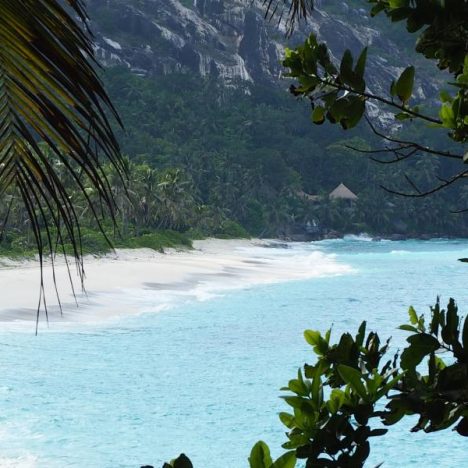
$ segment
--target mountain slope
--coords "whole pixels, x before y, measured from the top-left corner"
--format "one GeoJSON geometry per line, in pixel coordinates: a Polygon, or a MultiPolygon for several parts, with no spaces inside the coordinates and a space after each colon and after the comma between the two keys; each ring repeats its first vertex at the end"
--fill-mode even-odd
{"type": "MultiPolygon", "coordinates": [[[[279,24],[274,20],[269,23],[264,19],[264,11],[259,0],[174,0],[88,0],[88,5],[97,42],[97,55],[104,65],[124,65],[137,74],[148,76],[180,72],[219,77],[225,84],[246,83],[278,83],[282,70],[280,63],[285,46],[301,43],[311,31],[328,44],[335,57],[340,57],[347,47],[356,53],[366,46],[371,46],[368,69],[370,78],[369,85],[374,92],[385,92],[391,81],[415,57],[411,52],[411,40],[402,43],[399,34],[383,34],[381,30],[387,22],[368,18],[365,8],[367,2],[356,0],[331,6],[325,9],[325,2],[316,2],[317,7],[308,23],[300,25],[290,39],[286,39],[284,22],[279,24]]],[[[427,79],[420,81],[417,90],[421,99],[433,96],[435,89],[431,80],[427,79]]]]}
{"type": "MultiPolygon", "coordinates": [[[[364,0],[349,0],[345,3],[331,2],[326,11],[319,4],[309,24],[300,26],[288,42],[285,37],[284,26],[266,22],[258,1],[253,6],[251,0],[184,0],[88,0],[89,11],[97,41],[97,56],[108,68],[104,74],[106,86],[125,123],[126,132],[118,132],[123,151],[134,161],[144,162],[159,170],[179,168],[187,179],[190,198],[197,201],[201,213],[210,212],[209,216],[202,215],[196,227],[209,234],[219,214],[240,224],[255,235],[276,235],[288,232],[291,227],[315,218],[328,227],[346,232],[366,230],[376,232],[434,233],[465,232],[464,221],[448,214],[448,209],[458,209],[468,195],[454,190],[428,200],[409,200],[382,192],[381,185],[405,191],[406,174],[422,189],[430,187],[439,175],[447,179],[454,170],[449,161],[415,159],[391,168],[373,163],[361,155],[346,149],[345,144],[367,148],[381,146],[364,124],[348,133],[332,126],[316,127],[310,122],[308,101],[299,103],[287,92],[288,82],[281,79],[281,55],[285,46],[299,43],[312,31],[328,43],[336,59],[349,47],[355,54],[370,43],[368,79],[372,92],[385,93],[392,78],[410,63],[416,63],[420,80],[417,87],[421,100],[436,95],[431,65],[412,55],[412,38],[382,18],[369,19],[366,13],[364,0]],[[358,208],[351,213],[346,208],[328,204],[326,195],[321,205],[310,204],[300,194],[327,194],[342,182],[359,195],[358,208]]],[[[431,145],[444,146],[443,135],[409,124],[406,136],[431,145]]],[[[370,108],[371,113],[383,128],[394,119],[381,109],[370,108]]]]}

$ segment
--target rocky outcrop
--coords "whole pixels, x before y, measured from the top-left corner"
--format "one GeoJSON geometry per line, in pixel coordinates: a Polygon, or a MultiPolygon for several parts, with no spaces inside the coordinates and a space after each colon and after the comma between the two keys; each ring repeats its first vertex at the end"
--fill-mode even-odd
{"type": "Polygon", "coordinates": [[[218,77],[227,83],[239,82],[251,82],[277,79],[280,72],[280,44],[271,38],[259,10],[252,6],[250,0],[239,1],[197,0],[193,2],[173,0],[114,1],[98,0],[89,0],[88,5],[92,21],[91,25],[96,37],[96,50],[99,60],[106,65],[122,64],[139,74],[149,75],[182,71],[218,77]]]}
{"type": "MultiPolygon", "coordinates": [[[[217,77],[229,85],[278,82],[282,69],[280,63],[285,46],[300,43],[312,31],[328,44],[335,57],[339,57],[347,47],[356,53],[368,44],[372,46],[368,62],[370,80],[369,87],[375,92],[387,92],[389,83],[411,61],[399,45],[381,33],[369,19],[365,9],[352,9],[344,1],[338,10],[332,13],[325,10],[326,2],[316,1],[317,8],[308,24],[300,26],[288,41],[285,36],[285,25],[266,21],[260,1],[244,0],[88,0],[89,13],[92,19],[91,25],[96,37],[96,52],[99,59],[106,66],[119,64],[127,67],[135,73],[146,76],[176,72],[182,72],[217,77]]],[[[417,83],[419,98],[424,99],[435,94],[434,84],[429,81],[417,83]]],[[[370,112],[379,113],[382,123],[386,118],[385,113],[371,107],[370,112]]]]}

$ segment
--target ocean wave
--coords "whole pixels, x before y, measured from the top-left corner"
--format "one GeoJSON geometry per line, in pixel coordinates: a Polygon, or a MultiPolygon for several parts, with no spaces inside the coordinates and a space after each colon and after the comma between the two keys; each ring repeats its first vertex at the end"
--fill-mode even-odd
{"type": "Polygon", "coordinates": [[[348,241],[353,241],[370,242],[374,240],[374,238],[370,236],[366,233],[362,233],[357,235],[352,234],[348,234],[343,237],[343,240],[348,241]]]}
{"type": "MultiPolygon", "coordinates": [[[[92,262],[87,265],[88,294],[79,294],[78,309],[72,300],[62,300],[63,316],[58,305],[48,305],[49,321],[41,320],[39,326],[41,331],[59,331],[73,327],[106,326],[127,317],[150,313],[157,313],[181,304],[195,301],[200,302],[211,300],[228,291],[253,287],[260,285],[346,274],[354,272],[350,266],[339,261],[335,254],[325,252],[316,246],[309,243],[284,244],[286,248],[266,248],[261,241],[236,241],[224,242],[212,240],[200,245],[198,250],[163,255],[151,253],[146,257],[144,251],[125,253],[123,259],[103,259],[99,262],[92,262]],[[118,270],[125,271],[125,275],[119,274],[118,270]]],[[[34,329],[34,309],[12,309],[8,312],[11,319],[1,324],[12,331],[24,330],[29,333],[34,329]]]]}
{"type": "Polygon", "coordinates": [[[38,462],[37,458],[32,455],[21,456],[23,457],[13,458],[0,458],[0,467],[5,468],[35,468],[38,466],[38,462]]]}

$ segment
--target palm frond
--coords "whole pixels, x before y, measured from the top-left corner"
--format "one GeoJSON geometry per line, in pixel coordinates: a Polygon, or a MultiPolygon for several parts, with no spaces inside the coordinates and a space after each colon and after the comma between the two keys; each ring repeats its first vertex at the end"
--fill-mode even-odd
{"type": "Polygon", "coordinates": [[[262,0],[262,3],[266,10],[265,13],[265,17],[270,20],[277,16],[280,23],[284,17],[286,19],[287,33],[289,36],[293,31],[298,21],[302,19],[306,20],[310,15],[313,9],[314,4],[314,0],[262,0]]]}
{"type": "Polygon", "coordinates": [[[21,196],[33,229],[42,270],[44,254],[48,251],[53,257],[58,247],[70,242],[81,280],[83,276],[80,225],[69,191],[61,179],[58,165],[64,166],[74,182],[89,203],[99,224],[100,215],[86,193],[83,178],[98,193],[106,212],[113,218],[115,210],[113,196],[101,165],[103,160],[110,161],[121,176],[124,172],[124,165],[107,114],[121,123],[96,73],[92,38],[86,28],[87,16],[81,0],[66,0],[72,10],[65,9],[59,0],[0,0],[0,198],[8,191],[14,190],[21,196]],[[79,16],[76,21],[68,11],[79,16]]]}

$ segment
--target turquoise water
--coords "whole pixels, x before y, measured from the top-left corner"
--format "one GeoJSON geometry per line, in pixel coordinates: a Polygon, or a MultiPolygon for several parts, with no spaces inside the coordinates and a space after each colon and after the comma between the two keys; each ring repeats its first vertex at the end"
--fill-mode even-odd
{"type": "MultiPolygon", "coordinates": [[[[193,459],[196,468],[244,468],[251,447],[259,438],[268,442],[275,456],[281,453],[280,445],[287,439],[276,414],[287,407],[279,398],[279,390],[312,355],[301,334],[307,328],[325,330],[333,323],[334,337],[344,330],[355,330],[363,318],[383,336],[392,335],[395,347],[403,342],[404,334],[394,329],[406,320],[408,305],[413,304],[418,311],[425,311],[439,293],[444,301],[451,295],[467,310],[468,266],[455,260],[468,256],[468,241],[392,242],[370,242],[350,239],[294,246],[290,252],[307,254],[313,248],[336,256],[336,262],[354,267],[353,273],[255,287],[231,292],[204,302],[185,303],[156,314],[151,314],[151,302],[147,306],[147,314],[123,320],[108,326],[53,330],[34,336],[32,332],[0,331],[0,462],[20,460],[16,466],[109,468],[136,467],[146,463],[159,468],[163,462],[183,451],[193,459]]],[[[411,467],[422,466],[453,467],[466,466],[467,441],[449,431],[442,434],[409,434],[410,423],[392,428],[387,436],[375,440],[368,466],[384,461],[386,467],[411,467]]]]}

